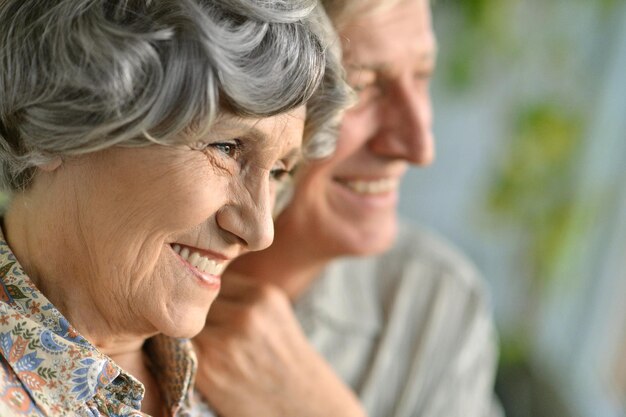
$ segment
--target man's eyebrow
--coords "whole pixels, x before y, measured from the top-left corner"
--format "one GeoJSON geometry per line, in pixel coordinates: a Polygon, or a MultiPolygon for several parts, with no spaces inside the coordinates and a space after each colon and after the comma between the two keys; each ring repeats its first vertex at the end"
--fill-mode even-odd
{"type": "Polygon", "coordinates": [[[389,66],[381,63],[349,63],[345,65],[347,70],[354,71],[362,71],[383,72],[389,66]]]}
{"type": "MultiPolygon", "coordinates": [[[[346,70],[361,70],[384,73],[392,70],[393,66],[385,63],[370,62],[372,63],[350,63],[346,64],[346,70]]],[[[420,55],[417,60],[420,64],[425,64],[434,66],[437,59],[437,51],[432,52],[427,52],[420,55]]]]}
{"type": "Polygon", "coordinates": [[[285,159],[289,164],[299,162],[302,158],[302,151],[301,147],[294,147],[290,150],[288,152],[282,159],[285,159]]]}

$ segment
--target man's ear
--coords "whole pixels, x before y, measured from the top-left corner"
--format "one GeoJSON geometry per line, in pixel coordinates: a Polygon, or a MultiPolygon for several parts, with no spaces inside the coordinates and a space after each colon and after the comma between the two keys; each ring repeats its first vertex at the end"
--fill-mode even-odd
{"type": "Polygon", "coordinates": [[[37,166],[40,169],[44,171],[51,172],[55,170],[62,164],[62,160],[61,157],[55,157],[48,162],[37,166]]]}

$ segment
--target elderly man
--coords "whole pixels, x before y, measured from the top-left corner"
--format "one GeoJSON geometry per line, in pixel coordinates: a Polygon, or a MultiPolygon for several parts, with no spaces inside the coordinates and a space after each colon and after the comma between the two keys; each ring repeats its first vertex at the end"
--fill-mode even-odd
{"type": "Polygon", "coordinates": [[[296,177],[297,183],[292,201],[276,221],[275,243],[268,250],[238,259],[223,280],[223,291],[209,314],[205,330],[196,341],[202,368],[197,388],[223,417],[259,416],[482,417],[500,414],[492,393],[497,353],[494,331],[483,284],[469,262],[447,244],[428,234],[397,223],[398,186],[409,165],[427,166],[434,158],[429,82],[435,66],[436,49],[428,0],[327,0],[323,2],[341,38],[348,79],[358,94],[358,102],[343,118],[337,149],[333,157],[304,166],[296,177]]]}

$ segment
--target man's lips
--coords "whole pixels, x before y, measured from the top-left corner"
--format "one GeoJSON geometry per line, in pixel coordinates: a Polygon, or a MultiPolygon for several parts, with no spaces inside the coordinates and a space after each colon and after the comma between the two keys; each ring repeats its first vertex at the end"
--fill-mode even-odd
{"type": "Polygon", "coordinates": [[[201,249],[179,244],[171,244],[172,248],[181,258],[199,271],[206,274],[217,277],[221,276],[228,263],[229,259],[225,256],[201,249]]]}
{"type": "Polygon", "coordinates": [[[372,195],[385,194],[396,191],[399,187],[400,183],[400,177],[382,177],[380,178],[372,178],[368,179],[360,178],[353,178],[349,179],[339,178],[335,178],[335,181],[359,195],[372,195]]]}

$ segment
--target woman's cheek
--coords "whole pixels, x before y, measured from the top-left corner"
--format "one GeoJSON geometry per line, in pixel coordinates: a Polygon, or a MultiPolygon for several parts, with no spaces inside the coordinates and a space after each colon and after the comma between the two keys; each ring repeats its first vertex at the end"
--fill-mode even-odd
{"type": "Polygon", "coordinates": [[[210,179],[205,176],[188,175],[180,180],[168,195],[164,197],[167,207],[167,211],[166,216],[179,226],[176,228],[186,228],[195,226],[202,223],[214,215],[222,207],[228,203],[228,180],[224,177],[218,176],[214,176],[210,179]]]}

